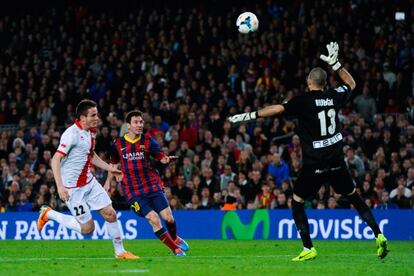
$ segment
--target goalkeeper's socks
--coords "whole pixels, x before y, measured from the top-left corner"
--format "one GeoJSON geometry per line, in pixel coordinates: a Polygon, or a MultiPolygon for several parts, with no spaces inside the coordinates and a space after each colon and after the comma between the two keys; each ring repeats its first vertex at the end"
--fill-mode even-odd
{"type": "Polygon", "coordinates": [[[108,233],[112,239],[115,252],[116,255],[121,255],[125,250],[123,246],[123,242],[121,236],[121,232],[120,227],[118,221],[114,221],[116,222],[106,222],[107,225],[108,233]]]}
{"type": "Polygon", "coordinates": [[[177,239],[176,228],[176,224],[175,219],[172,223],[166,222],[166,226],[170,235],[173,240],[176,240],[177,239]]]}
{"type": "Polygon", "coordinates": [[[163,226],[161,229],[155,232],[155,235],[168,247],[174,252],[175,252],[175,250],[179,248],[175,243],[168,232],[163,226]]]}
{"type": "Polygon", "coordinates": [[[362,200],[359,195],[355,192],[353,194],[349,195],[347,195],[347,197],[350,202],[355,208],[358,212],[361,217],[373,231],[376,238],[380,233],[381,235],[381,232],[377,223],[371,211],[367,205],[362,200]]]}
{"type": "Polygon", "coordinates": [[[81,226],[78,221],[74,217],[70,215],[66,215],[58,212],[54,210],[50,210],[47,214],[48,219],[51,220],[55,221],[63,225],[67,228],[75,231],[81,233],[81,226]]]}
{"type": "Polygon", "coordinates": [[[301,203],[294,200],[292,200],[292,211],[294,220],[297,228],[300,234],[304,247],[309,249],[313,247],[313,245],[310,236],[309,229],[309,225],[307,216],[305,212],[304,203],[301,203]]]}

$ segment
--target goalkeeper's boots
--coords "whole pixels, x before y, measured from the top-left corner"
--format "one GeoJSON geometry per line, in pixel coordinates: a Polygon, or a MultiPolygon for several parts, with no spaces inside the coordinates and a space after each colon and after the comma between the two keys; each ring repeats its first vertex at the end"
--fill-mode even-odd
{"type": "Polygon", "coordinates": [[[377,256],[382,259],[386,257],[389,251],[387,245],[387,241],[386,237],[382,234],[379,234],[376,239],[377,251],[377,256]]]}
{"type": "Polygon", "coordinates": [[[37,225],[38,230],[40,231],[42,230],[44,226],[48,221],[47,213],[51,210],[52,210],[49,206],[43,205],[40,209],[40,213],[38,218],[37,225]]]}
{"type": "Polygon", "coordinates": [[[131,253],[132,252],[124,251],[123,253],[119,255],[115,255],[116,260],[117,259],[134,260],[139,259],[139,256],[137,256],[131,253]]]}
{"type": "Polygon", "coordinates": [[[309,250],[304,250],[296,257],[291,260],[294,261],[303,261],[312,260],[316,258],[317,256],[317,252],[315,248],[313,247],[309,250]]]}
{"type": "Polygon", "coordinates": [[[178,257],[184,257],[186,256],[185,252],[184,252],[179,248],[178,248],[174,250],[174,255],[178,257]]]}
{"type": "Polygon", "coordinates": [[[183,239],[178,236],[177,237],[175,240],[176,245],[183,251],[185,252],[189,250],[190,247],[189,246],[187,242],[183,239]]]}

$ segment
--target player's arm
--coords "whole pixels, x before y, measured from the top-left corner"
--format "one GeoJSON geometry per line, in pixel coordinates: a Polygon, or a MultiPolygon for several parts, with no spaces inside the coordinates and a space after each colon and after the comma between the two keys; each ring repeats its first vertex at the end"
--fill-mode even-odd
{"type": "MultiPolygon", "coordinates": [[[[115,140],[112,144],[109,151],[110,155],[110,166],[114,166],[115,168],[119,168],[120,159],[120,155],[116,148],[116,141],[118,140],[115,140]]],[[[107,178],[104,185],[104,189],[107,191],[109,191],[111,181],[112,181],[114,176],[116,177],[116,181],[120,182],[123,178],[123,173],[119,174],[114,174],[112,171],[108,170],[108,173],[107,178]]]]}
{"type": "Polygon", "coordinates": [[[283,105],[278,104],[274,105],[268,106],[262,109],[259,109],[257,112],[257,116],[260,117],[268,117],[282,114],[283,113],[285,109],[283,105]]]}
{"type": "Polygon", "coordinates": [[[285,106],[278,104],[274,105],[271,105],[257,111],[250,112],[238,114],[232,116],[227,119],[232,123],[244,122],[254,120],[261,117],[268,117],[282,114],[285,110],[285,106]]]}
{"type": "MultiPolygon", "coordinates": [[[[123,174],[115,174],[110,171],[108,171],[107,177],[105,182],[104,184],[104,188],[108,193],[110,186],[111,182],[111,180],[112,182],[114,175],[117,182],[121,181],[123,177],[123,174]]],[[[110,164],[118,168],[119,166],[119,164],[110,164]]]]}
{"type": "Polygon", "coordinates": [[[353,90],[355,89],[356,85],[355,81],[352,76],[345,68],[341,67],[341,68],[337,70],[337,72],[342,81],[346,84],[353,90]]]}
{"type": "Polygon", "coordinates": [[[330,43],[326,45],[326,47],[328,51],[328,56],[322,55],[320,55],[320,58],[331,66],[333,70],[337,72],[342,81],[346,84],[353,90],[355,89],[356,84],[353,78],[348,71],[344,68],[342,66],[338,59],[339,47],[338,43],[336,42],[330,42],[330,43]]]}
{"type": "Polygon", "coordinates": [[[173,161],[178,159],[178,156],[168,156],[164,153],[156,140],[152,138],[150,138],[150,154],[156,161],[160,161],[163,164],[167,164],[173,161]]]}
{"type": "Polygon", "coordinates": [[[108,171],[107,177],[105,182],[104,185],[104,189],[107,193],[109,190],[111,181],[112,181],[114,175],[110,172],[108,171]]]}
{"type": "Polygon", "coordinates": [[[122,171],[120,170],[116,167],[112,165],[111,165],[104,161],[94,152],[93,155],[93,157],[91,161],[93,165],[94,164],[97,167],[112,173],[113,174],[118,177],[120,176],[118,175],[122,175],[122,171]]]}
{"type": "Polygon", "coordinates": [[[159,161],[163,164],[167,164],[173,161],[178,159],[178,156],[168,156],[166,155],[159,161]]]}
{"type": "Polygon", "coordinates": [[[93,154],[93,156],[91,162],[97,167],[102,169],[108,171],[108,172],[113,170],[113,167],[109,164],[101,159],[96,153],[95,151],[93,154]]]}
{"type": "Polygon", "coordinates": [[[69,199],[69,195],[67,190],[64,186],[61,175],[61,166],[60,168],[62,158],[66,157],[65,156],[64,154],[58,151],[54,154],[54,155],[51,160],[51,166],[55,181],[60,199],[64,201],[66,201],[69,199]]]}

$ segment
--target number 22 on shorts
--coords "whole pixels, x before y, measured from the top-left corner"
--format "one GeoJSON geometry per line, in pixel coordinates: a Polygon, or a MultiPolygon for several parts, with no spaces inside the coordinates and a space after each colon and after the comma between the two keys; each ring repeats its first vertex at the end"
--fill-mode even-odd
{"type": "Polygon", "coordinates": [[[74,209],[77,217],[78,216],[85,214],[84,208],[83,205],[79,205],[79,207],[74,207],[74,209]]]}

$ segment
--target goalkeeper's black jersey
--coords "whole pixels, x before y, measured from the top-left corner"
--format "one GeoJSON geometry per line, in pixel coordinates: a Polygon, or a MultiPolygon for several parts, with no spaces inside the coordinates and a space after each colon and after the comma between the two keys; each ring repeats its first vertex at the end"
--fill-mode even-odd
{"type": "Polygon", "coordinates": [[[342,141],[343,137],[341,133],[341,128],[338,115],[340,109],[349,99],[351,95],[351,88],[347,85],[342,85],[334,89],[330,89],[323,91],[311,91],[295,97],[288,102],[283,104],[285,109],[284,115],[289,116],[295,116],[298,120],[298,124],[297,133],[300,137],[303,154],[303,163],[307,165],[316,165],[325,166],[335,162],[339,162],[343,160],[342,141]]]}

